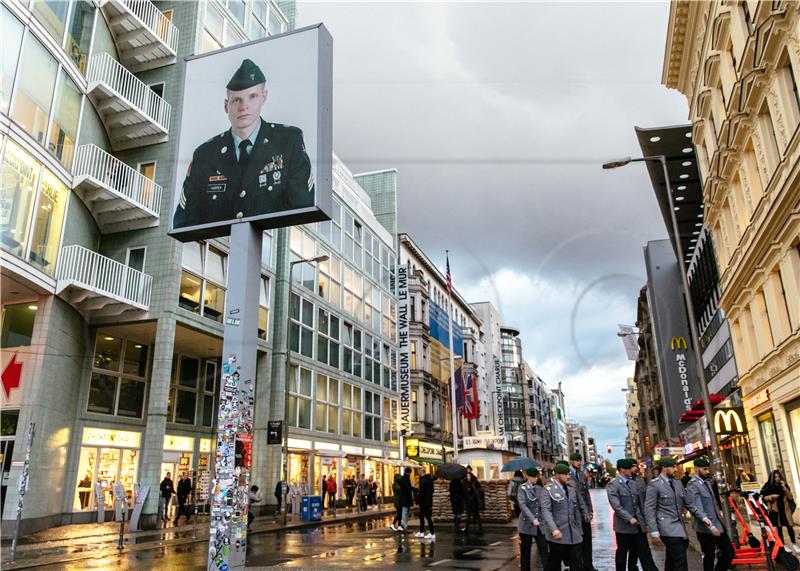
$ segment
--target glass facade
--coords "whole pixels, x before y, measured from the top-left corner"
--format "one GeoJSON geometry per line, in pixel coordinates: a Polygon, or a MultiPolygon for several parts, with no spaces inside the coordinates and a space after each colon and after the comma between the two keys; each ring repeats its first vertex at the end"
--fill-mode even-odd
{"type": "Polygon", "coordinates": [[[133,418],[142,418],[146,388],[148,377],[149,347],[139,342],[98,332],[95,348],[87,408],[87,412],[114,415],[133,418]]]}

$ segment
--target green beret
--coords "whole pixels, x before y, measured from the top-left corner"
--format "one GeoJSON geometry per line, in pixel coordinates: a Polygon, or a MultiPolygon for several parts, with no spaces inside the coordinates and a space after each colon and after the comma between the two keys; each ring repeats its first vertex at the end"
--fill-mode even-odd
{"type": "Polygon", "coordinates": [[[701,457],[696,459],[695,458],[694,463],[693,463],[695,467],[701,467],[706,468],[710,467],[710,464],[707,458],[701,457]]]}
{"type": "Polygon", "coordinates": [[[676,465],[676,461],[674,458],[670,457],[663,457],[659,459],[658,464],[662,467],[673,467],[676,465]]]}
{"type": "Polygon", "coordinates": [[[233,91],[241,91],[266,82],[266,79],[260,68],[250,59],[245,59],[230,80],[226,86],[227,89],[233,91]]]}
{"type": "Polygon", "coordinates": [[[569,474],[570,471],[568,465],[559,463],[557,465],[556,463],[554,470],[556,474],[569,474]]]}
{"type": "Polygon", "coordinates": [[[617,469],[631,469],[636,463],[635,459],[628,458],[624,458],[618,460],[616,464],[617,469]]]}
{"type": "Polygon", "coordinates": [[[530,467],[525,470],[525,472],[528,476],[535,477],[539,475],[539,471],[538,468],[534,467],[530,467]]]}
{"type": "Polygon", "coordinates": [[[559,464],[567,466],[569,466],[568,461],[564,460],[559,460],[555,462],[555,465],[559,465],[559,464]]]}
{"type": "Polygon", "coordinates": [[[582,457],[581,454],[576,452],[570,455],[569,458],[572,461],[582,461],[582,457]]]}

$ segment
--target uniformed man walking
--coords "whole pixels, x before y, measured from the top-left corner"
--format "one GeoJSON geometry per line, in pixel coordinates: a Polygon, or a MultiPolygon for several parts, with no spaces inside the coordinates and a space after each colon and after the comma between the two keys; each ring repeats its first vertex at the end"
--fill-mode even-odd
{"type": "Polygon", "coordinates": [[[709,461],[705,458],[699,458],[694,461],[695,474],[686,486],[686,506],[695,519],[697,537],[699,541],[703,555],[703,565],[704,571],[726,571],[731,568],[731,564],[736,555],[730,539],[725,530],[716,497],[709,480],[711,472],[709,466],[709,461]],[[715,557],[718,549],[719,556],[715,567],[715,557]]]}
{"type": "MultiPolygon", "coordinates": [[[[606,488],[609,504],[614,512],[613,527],[616,537],[617,548],[615,554],[615,571],[626,571],[626,566],[629,558],[633,559],[635,565],[638,543],[637,539],[641,537],[646,544],[644,525],[644,517],[643,502],[632,479],[632,469],[636,461],[630,458],[617,460],[617,468],[618,476],[610,481],[606,488]]],[[[658,571],[657,567],[644,565],[645,571],[658,571]]]]}
{"type": "Polygon", "coordinates": [[[586,507],[587,512],[582,522],[582,528],[583,540],[581,545],[583,566],[580,568],[586,571],[597,571],[593,565],[592,554],[592,543],[591,522],[593,518],[593,509],[588,484],[584,472],[581,470],[582,466],[582,457],[580,453],[574,453],[570,455],[570,474],[572,482],[580,494],[586,507]]]}
{"type": "Polygon", "coordinates": [[[267,99],[266,79],[260,68],[249,59],[245,59],[227,84],[227,96],[224,101],[224,108],[232,127],[213,137],[198,147],[193,154],[174,216],[173,228],[184,228],[208,223],[240,219],[314,205],[314,184],[310,161],[305,149],[302,132],[299,128],[264,121],[260,116],[267,99]]]}
{"type": "Polygon", "coordinates": [[[688,538],[681,514],[685,504],[685,493],[681,482],[674,477],[676,463],[673,457],[664,457],[659,460],[661,474],[651,482],[647,489],[645,504],[645,518],[651,534],[654,538],[660,538],[666,549],[665,571],[688,571],[687,551],[688,543],[688,538]]]}
{"type": "Polygon", "coordinates": [[[582,569],[582,559],[581,544],[583,540],[582,525],[587,512],[581,496],[570,483],[570,469],[568,465],[562,464],[555,464],[555,477],[544,487],[541,497],[542,516],[548,542],[548,561],[544,571],[560,571],[562,560],[567,562],[572,570],[582,569]]]}
{"type": "Polygon", "coordinates": [[[535,468],[528,468],[525,472],[528,479],[520,485],[517,491],[517,502],[520,512],[518,519],[518,528],[521,544],[520,552],[521,560],[521,571],[530,571],[532,542],[536,541],[540,564],[545,568],[547,564],[548,554],[547,541],[543,527],[540,496],[543,490],[541,486],[537,484],[539,477],[539,470],[535,468]]]}
{"type": "MultiPolygon", "coordinates": [[[[635,535],[635,550],[629,552],[628,559],[628,571],[637,571],[637,559],[642,565],[642,569],[646,571],[657,571],[658,569],[654,561],[647,536],[645,534],[635,535]]],[[[636,493],[643,511],[644,510],[645,498],[647,485],[644,476],[640,475],[640,471],[639,464],[635,462],[631,469],[631,486],[636,493]]],[[[640,522],[643,528],[645,527],[645,520],[640,522]]]]}

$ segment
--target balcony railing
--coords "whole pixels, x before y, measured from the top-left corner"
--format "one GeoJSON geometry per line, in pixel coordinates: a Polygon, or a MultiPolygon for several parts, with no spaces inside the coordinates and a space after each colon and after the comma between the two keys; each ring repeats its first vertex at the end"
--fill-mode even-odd
{"type": "Polygon", "coordinates": [[[152,277],[91,250],[78,245],[70,245],[62,248],[56,277],[57,281],[56,292],[61,294],[81,312],[101,316],[118,315],[129,309],[149,310],[152,287],[152,277]]]}
{"type": "Polygon", "coordinates": [[[127,67],[136,72],[175,63],[177,54],[179,32],[168,17],[163,14],[150,0],[104,0],[101,5],[107,17],[122,61],[127,67]]]}
{"type": "Polygon", "coordinates": [[[158,226],[162,193],[162,187],[112,155],[92,144],[88,144],[78,147],[73,174],[73,188],[91,211],[102,231],[108,233],[158,226]]]}
{"type": "Polygon", "coordinates": [[[107,53],[103,52],[91,58],[87,76],[89,93],[102,117],[111,137],[113,149],[119,150],[167,141],[170,122],[171,106],[154,92],[121,64],[107,53]]]}

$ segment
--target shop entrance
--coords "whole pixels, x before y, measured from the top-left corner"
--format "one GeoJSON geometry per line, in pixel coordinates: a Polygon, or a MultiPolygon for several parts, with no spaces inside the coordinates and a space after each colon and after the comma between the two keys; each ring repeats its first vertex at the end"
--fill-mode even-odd
{"type": "Polygon", "coordinates": [[[7,488],[9,481],[10,470],[13,453],[19,410],[4,410],[2,413],[2,429],[0,432],[0,465],[2,465],[2,477],[0,491],[0,514],[3,513],[7,488]]]}
{"type": "Polygon", "coordinates": [[[88,428],[84,430],[77,478],[76,491],[73,504],[73,511],[84,511],[97,509],[97,500],[94,490],[97,483],[102,487],[103,508],[109,510],[114,508],[113,484],[121,483],[125,490],[128,504],[132,505],[134,501],[134,485],[137,477],[139,452],[138,448],[140,433],[88,428]],[[107,445],[90,445],[103,443],[107,445]],[[132,447],[122,447],[128,444],[132,447]]]}

